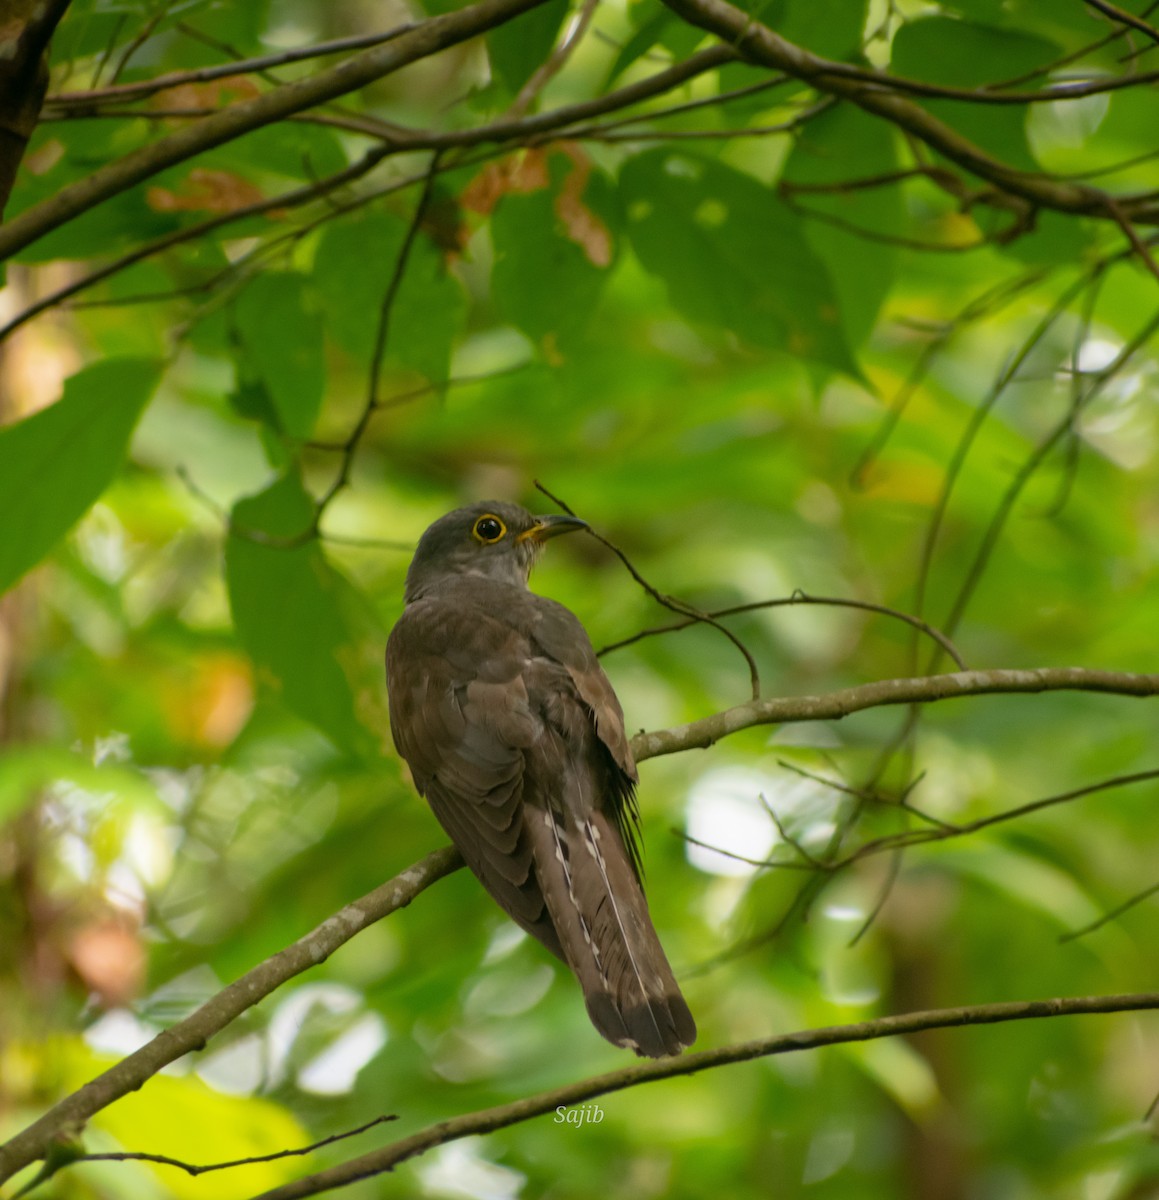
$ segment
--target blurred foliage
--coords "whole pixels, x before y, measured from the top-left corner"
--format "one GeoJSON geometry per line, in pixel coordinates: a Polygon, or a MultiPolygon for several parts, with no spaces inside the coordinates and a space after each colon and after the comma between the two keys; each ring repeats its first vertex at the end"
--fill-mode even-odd
{"type": "MultiPolygon", "coordinates": [[[[380,662],[415,538],[448,508],[493,495],[548,509],[538,479],[622,548],[655,588],[708,610],[805,592],[889,604],[947,628],[971,667],[1081,666],[1155,672],[1159,576],[1159,412],[1152,336],[1159,295],[1114,222],[975,205],[898,129],[799,84],[731,63],[635,110],[636,123],[541,147],[447,152],[416,224],[431,155],[400,153],[331,195],[226,222],[118,271],[14,332],[0,358],[0,566],[4,719],[0,801],[0,1138],[340,908],[445,840],[393,755],[380,662]]],[[[650,903],[707,1045],[919,1008],[1155,988],[1155,896],[1081,937],[1062,940],[1158,882],[1159,789],[1154,781],[1097,793],[896,858],[868,857],[834,876],[748,866],[679,835],[787,866],[854,847],[927,819],[957,823],[1156,766],[1153,702],[1073,693],[979,698],[930,706],[903,740],[904,712],[873,710],[839,723],[746,731],[707,752],[647,762],[640,786],[650,903]]],[[[1159,1189],[1159,1151],[1143,1116],[1159,1085],[1154,1018],[1121,1015],[955,1030],[764,1060],[602,1098],[599,1123],[534,1122],[450,1146],[346,1191],[349,1196],[911,1198],[1150,1197],[1159,1189]]],[[[401,1121],[310,1155],[198,1178],[136,1162],[75,1165],[42,1191],[63,1198],[242,1197],[425,1124],[625,1064],[589,1027],[575,982],[457,873],[250,1012],[196,1055],[92,1120],[84,1144],[210,1162],[300,1146],[393,1112],[401,1121]]],[[[319,114],[332,123],[283,122],[197,156],[65,223],[8,263],[3,319],[134,248],[340,172],[367,150],[359,119],[458,130],[507,113],[575,14],[556,0],[489,35],[349,96],[319,114]]],[[[1137,44],[1082,4],[775,1],[751,11],[816,52],[942,84],[1031,86],[1118,74],[1137,44]]],[[[53,44],[53,94],[151,77],[389,26],[380,9],[357,3],[74,0],[53,44]]],[[[940,118],[1017,169],[1099,175],[1110,189],[1158,187],[1153,87],[1030,106],[927,101],[940,118]]],[[[803,694],[946,667],[903,623],[856,609],[789,606],[727,618],[759,662],[764,695],[803,694]]],[[[320,68],[308,61],[161,94],[100,116],[48,106],[9,206],[10,216],[184,124],[169,108],[217,106],[320,68]]],[[[702,626],[638,641],[604,658],[633,730],[683,723],[748,699],[746,664],[718,632],[702,626]]],[[[651,0],[603,5],[564,68],[530,99],[532,112],[592,98],[684,58],[705,39],[651,0]]],[[[672,620],[595,541],[555,545],[532,583],[577,611],[598,647],[672,620]]]]}

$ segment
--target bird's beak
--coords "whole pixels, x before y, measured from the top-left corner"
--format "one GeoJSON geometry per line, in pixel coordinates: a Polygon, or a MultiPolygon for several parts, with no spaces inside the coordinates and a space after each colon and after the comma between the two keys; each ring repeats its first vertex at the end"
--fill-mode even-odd
{"type": "Polygon", "coordinates": [[[517,535],[516,541],[520,543],[529,540],[539,544],[559,535],[588,528],[587,522],[579,518],[566,514],[553,514],[534,517],[535,524],[529,529],[517,535]]]}

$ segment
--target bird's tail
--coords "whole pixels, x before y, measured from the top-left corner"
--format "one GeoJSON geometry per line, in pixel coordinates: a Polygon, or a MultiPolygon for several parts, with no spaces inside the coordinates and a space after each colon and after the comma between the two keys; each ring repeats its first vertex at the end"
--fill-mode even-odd
{"type": "Polygon", "coordinates": [[[589,1016],[598,1033],[614,1044],[631,1048],[641,1056],[656,1057],[677,1054],[695,1041],[696,1027],[650,919],[644,893],[617,827],[600,811],[577,817],[539,808],[527,821],[537,871],[566,960],[582,987],[589,1016]]]}

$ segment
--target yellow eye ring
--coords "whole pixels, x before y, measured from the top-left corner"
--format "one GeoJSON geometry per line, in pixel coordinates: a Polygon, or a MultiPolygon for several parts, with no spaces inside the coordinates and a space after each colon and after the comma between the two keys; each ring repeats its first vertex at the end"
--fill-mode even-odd
{"type": "Polygon", "coordinates": [[[472,529],[472,536],[480,543],[486,545],[496,543],[504,537],[507,531],[505,523],[496,515],[489,513],[485,513],[476,520],[472,529]]]}

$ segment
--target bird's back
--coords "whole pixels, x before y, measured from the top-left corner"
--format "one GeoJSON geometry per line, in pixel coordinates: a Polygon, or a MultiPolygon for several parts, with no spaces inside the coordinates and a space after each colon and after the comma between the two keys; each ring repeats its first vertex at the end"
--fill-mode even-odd
{"type": "Polygon", "coordinates": [[[581,984],[593,1023],[607,1039],[652,1056],[677,1052],[695,1038],[695,1027],[650,921],[638,873],[632,830],[635,772],[618,701],[578,620],[564,607],[522,588],[482,578],[459,576],[409,604],[388,641],[387,666],[392,732],[421,792],[477,877],[512,918],[571,966],[581,984]]]}

